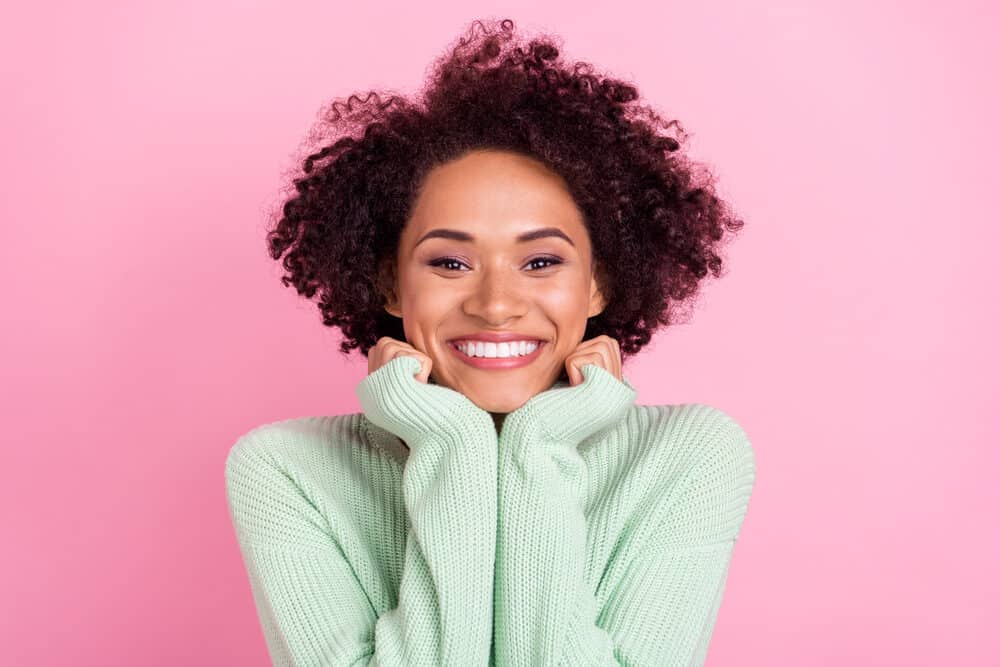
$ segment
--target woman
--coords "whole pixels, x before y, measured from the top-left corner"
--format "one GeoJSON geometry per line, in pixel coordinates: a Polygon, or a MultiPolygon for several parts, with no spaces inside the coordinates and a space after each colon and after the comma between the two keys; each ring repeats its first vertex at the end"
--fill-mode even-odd
{"type": "Polygon", "coordinates": [[[325,144],[309,156],[268,242],[299,293],[311,298],[319,290],[324,323],[344,331],[343,353],[360,346],[370,372],[356,389],[363,413],[291,419],[254,428],[233,445],[225,465],[229,504],[268,647],[275,665],[559,665],[564,664],[695,665],[703,662],[755,475],[754,455],[745,431],[721,410],[704,404],[636,405],[636,390],[622,374],[623,354],[635,354],[696,290],[700,279],[722,267],[716,248],[724,233],[742,225],[678,153],[680,141],[656,132],[678,126],[635,104],[635,87],[593,74],[589,64],[563,65],[550,39],[519,44],[510,21],[473,28],[439,63],[419,105],[399,98],[336,106],[320,128],[325,144]]]}

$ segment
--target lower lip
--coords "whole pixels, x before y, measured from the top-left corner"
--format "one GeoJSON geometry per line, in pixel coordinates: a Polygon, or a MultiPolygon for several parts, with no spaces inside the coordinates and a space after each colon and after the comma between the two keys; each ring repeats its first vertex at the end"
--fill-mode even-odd
{"type": "Polygon", "coordinates": [[[470,357],[460,350],[451,342],[446,344],[460,360],[469,365],[480,369],[497,370],[502,370],[519,368],[527,365],[533,362],[541,352],[546,342],[544,341],[538,343],[536,349],[528,355],[512,357],[502,358],[470,357]]]}

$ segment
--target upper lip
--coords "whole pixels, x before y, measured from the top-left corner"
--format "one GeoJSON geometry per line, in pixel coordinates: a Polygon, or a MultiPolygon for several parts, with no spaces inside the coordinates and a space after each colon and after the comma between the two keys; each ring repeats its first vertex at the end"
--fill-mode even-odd
{"type": "Polygon", "coordinates": [[[542,341],[543,339],[529,335],[515,332],[498,333],[480,332],[451,338],[449,342],[464,340],[474,340],[492,342],[497,343],[511,341],[542,341]]]}

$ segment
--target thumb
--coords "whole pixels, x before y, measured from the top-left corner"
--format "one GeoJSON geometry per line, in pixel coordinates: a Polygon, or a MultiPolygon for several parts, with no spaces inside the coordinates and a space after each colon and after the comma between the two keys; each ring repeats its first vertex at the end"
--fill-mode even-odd
{"type": "Polygon", "coordinates": [[[420,359],[421,365],[419,372],[415,376],[421,383],[427,384],[428,382],[432,366],[431,359],[420,359]]]}
{"type": "Polygon", "coordinates": [[[575,386],[582,382],[582,374],[576,363],[567,360],[566,366],[567,374],[571,386],[575,386]]]}

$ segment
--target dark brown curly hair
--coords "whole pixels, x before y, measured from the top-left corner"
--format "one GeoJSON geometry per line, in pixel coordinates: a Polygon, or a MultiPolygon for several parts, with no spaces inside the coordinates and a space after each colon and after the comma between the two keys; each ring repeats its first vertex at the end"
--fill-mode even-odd
{"type": "Polygon", "coordinates": [[[564,178],[581,212],[590,236],[599,283],[608,301],[605,311],[587,321],[584,340],[605,334],[617,340],[624,359],[647,345],[656,329],[687,318],[703,277],[721,275],[722,260],[718,253],[725,232],[737,232],[744,224],[715,193],[710,172],[680,152],[687,135],[677,120],[665,120],[652,108],[639,104],[635,85],[597,73],[586,61],[566,65],[559,56],[559,38],[544,36],[525,42],[515,36],[513,20],[477,21],[438,60],[418,100],[372,91],[363,99],[356,95],[334,102],[305,140],[306,155],[267,239],[271,258],[282,259],[284,285],[310,299],[318,292],[323,324],[343,330],[342,354],[359,347],[365,357],[381,335],[406,340],[401,320],[384,311],[386,291],[391,284],[398,242],[421,184],[430,169],[474,149],[491,148],[522,153],[541,162],[564,178]]]}

